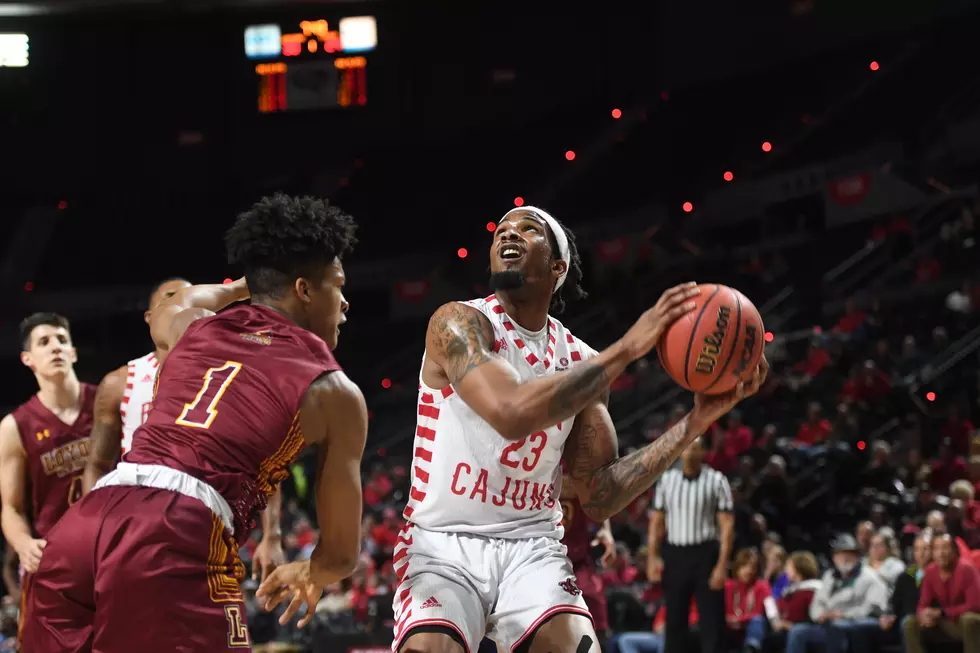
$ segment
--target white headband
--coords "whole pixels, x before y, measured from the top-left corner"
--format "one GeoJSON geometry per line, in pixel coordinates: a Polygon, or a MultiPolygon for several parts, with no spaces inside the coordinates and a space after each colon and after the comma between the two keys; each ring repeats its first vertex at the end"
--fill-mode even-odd
{"type": "Polygon", "coordinates": [[[557,292],[564,283],[570,263],[570,256],[567,237],[564,231],[557,221],[548,213],[541,209],[531,206],[524,206],[512,209],[505,214],[498,223],[517,211],[526,211],[531,213],[545,222],[550,229],[555,239],[559,252],[559,258],[566,262],[566,267],[557,281],[553,292],[557,292]]]}

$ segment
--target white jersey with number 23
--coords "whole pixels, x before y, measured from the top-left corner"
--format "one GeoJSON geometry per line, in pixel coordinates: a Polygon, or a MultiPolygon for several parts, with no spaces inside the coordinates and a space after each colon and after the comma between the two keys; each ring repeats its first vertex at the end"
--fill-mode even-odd
{"type": "MultiPolygon", "coordinates": [[[[511,539],[544,537],[562,539],[561,510],[558,500],[561,489],[561,454],[575,418],[512,442],[504,439],[492,426],[476,414],[450,386],[443,389],[428,388],[419,377],[420,385],[411,492],[404,514],[406,520],[430,531],[460,533],[511,539]]],[[[510,319],[494,296],[462,302],[482,312],[494,326],[495,354],[510,362],[524,381],[565,372],[596,354],[594,350],[573,336],[559,321],[549,316],[547,325],[539,332],[528,332],[510,319]]]]}

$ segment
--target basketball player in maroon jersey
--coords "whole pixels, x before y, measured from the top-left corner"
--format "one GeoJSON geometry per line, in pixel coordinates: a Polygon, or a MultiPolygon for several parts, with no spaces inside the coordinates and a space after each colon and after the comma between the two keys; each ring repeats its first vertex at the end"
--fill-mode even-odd
{"type": "Polygon", "coordinates": [[[571,481],[564,478],[560,498],[564,534],[562,542],[566,547],[568,559],[572,564],[577,584],[589,609],[599,641],[601,650],[605,650],[609,627],[604,582],[593,557],[593,548],[598,545],[605,547],[602,557],[603,566],[607,566],[615,561],[616,551],[610,523],[608,519],[601,524],[596,523],[585,514],[573,488],[571,481]]]}
{"type": "Polygon", "coordinates": [[[291,618],[305,604],[307,613],[300,623],[308,623],[324,586],[351,574],[359,554],[361,510],[360,463],[366,438],[367,410],[360,391],[343,373],[332,355],[348,306],[341,290],[345,281],[341,258],[354,245],[354,220],[322,200],[277,195],[262,200],[240,216],[225,238],[230,262],[244,267],[246,283],[190,287],[179,291],[154,311],[151,324],[153,339],[167,351],[149,418],[138,430],[126,458],[67,513],[52,532],[29,599],[32,617],[25,627],[24,645],[33,653],[178,651],[208,653],[229,649],[250,650],[240,581],[245,571],[236,550],[304,444],[321,444],[315,497],[321,536],[309,560],[279,567],[265,582],[277,588],[273,598],[293,597],[283,619],[291,618]],[[251,302],[214,314],[201,306],[247,299],[251,290],[251,302]]]}
{"type": "MultiPolygon", "coordinates": [[[[34,396],[0,421],[0,497],[2,501],[0,520],[4,536],[19,558],[24,574],[21,585],[23,599],[43,556],[49,531],[81,494],[81,475],[88,452],[88,436],[91,429],[95,387],[79,381],[74,370],[77,354],[72,342],[68,320],[56,313],[35,313],[20,323],[21,361],[34,373],[39,389],[34,396]]],[[[21,619],[23,624],[25,612],[22,604],[21,619]]]]}
{"type": "MultiPolygon", "coordinates": [[[[120,367],[105,375],[98,387],[95,397],[93,424],[89,446],[89,454],[82,481],[82,494],[89,492],[100,478],[114,469],[120,460],[124,428],[129,439],[148,414],[148,406],[129,406],[130,415],[124,415],[124,398],[133,399],[139,397],[149,400],[153,396],[151,387],[155,381],[155,372],[149,365],[145,379],[131,378],[129,364],[120,367]]],[[[269,504],[262,513],[262,539],[252,556],[253,579],[262,579],[276,567],[285,562],[280,530],[281,496],[278,490],[269,500],[269,504]]],[[[149,327],[155,309],[178,292],[192,285],[184,278],[174,277],[158,283],[151,292],[148,307],[144,314],[144,320],[149,327]]],[[[155,342],[152,358],[157,367],[165,361],[167,350],[155,342]]],[[[204,306],[217,312],[226,306],[204,306]]],[[[234,296],[229,293],[227,300],[234,296]]]]}
{"type": "MultiPolygon", "coordinates": [[[[124,365],[104,375],[96,394],[93,429],[91,434],[89,458],[83,476],[83,493],[88,493],[100,478],[114,469],[120,458],[123,433],[123,401],[129,376],[129,365],[124,365]]],[[[153,311],[159,304],[173,296],[178,291],[191,285],[188,281],[180,278],[170,278],[156,285],[150,295],[148,308],[144,313],[144,320],[149,327],[153,311]]],[[[163,362],[167,352],[154,342],[154,357],[158,364],[163,362]]],[[[142,407],[131,407],[142,414],[142,407]]]]}

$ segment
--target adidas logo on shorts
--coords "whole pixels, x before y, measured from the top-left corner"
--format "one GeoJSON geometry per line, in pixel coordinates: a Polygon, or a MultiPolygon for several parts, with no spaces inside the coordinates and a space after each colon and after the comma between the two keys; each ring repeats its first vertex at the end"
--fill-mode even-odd
{"type": "Polygon", "coordinates": [[[436,607],[442,607],[440,603],[433,597],[430,596],[420,607],[419,610],[424,609],[436,607]]]}

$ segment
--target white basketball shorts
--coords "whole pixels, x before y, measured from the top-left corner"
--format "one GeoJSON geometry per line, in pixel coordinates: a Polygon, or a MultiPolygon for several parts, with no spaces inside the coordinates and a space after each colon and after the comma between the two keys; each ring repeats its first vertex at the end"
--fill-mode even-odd
{"type": "Polygon", "coordinates": [[[400,581],[394,595],[394,616],[396,621],[392,651],[397,653],[404,639],[416,628],[423,626],[442,626],[455,632],[465,642],[466,653],[476,653],[485,635],[497,643],[499,653],[510,653],[529,637],[542,623],[555,614],[566,612],[591,617],[562,544],[552,538],[504,539],[462,534],[429,531],[408,523],[400,534],[393,556],[394,568],[400,581]]]}

